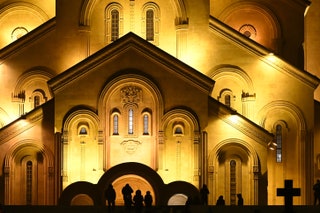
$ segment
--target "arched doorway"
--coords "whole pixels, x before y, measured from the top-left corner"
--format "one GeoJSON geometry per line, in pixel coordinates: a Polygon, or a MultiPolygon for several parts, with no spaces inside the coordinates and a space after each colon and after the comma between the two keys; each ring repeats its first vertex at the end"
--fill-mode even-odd
{"type": "MultiPolygon", "coordinates": [[[[211,168],[208,181],[209,189],[212,193],[212,197],[209,197],[209,202],[214,204],[220,195],[224,197],[227,205],[236,205],[236,195],[240,193],[245,197],[245,205],[255,205],[259,203],[259,196],[264,197],[264,191],[259,188],[259,182],[263,181],[258,178],[262,178],[260,171],[260,162],[256,151],[250,144],[245,141],[234,138],[230,138],[230,139],[220,142],[218,146],[212,151],[209,157],[209,168],[211,168]]],[[[264,190],[267,186],[263,186],[264,190]]]]}
{"type": "Polygon", "coordinates": [[[121,190],[127,183],[130,185],[134,192],[133,194],[135,194],[136,191],[139,190],[141,191],[143,196],[145,195],[147,191],[149,191],[153,198],[153,202],[156,203],[157,203],[155,194],[153,188],[147,180],[140,176],[131,174],[129,175],[124,175],[118,178],[114,181],[112,183],[114,190],[115,188],[116,194],[116,202],[115,202],[117,206],[121,206],[125,204],[124,203],[121,190]]]}
{"type": "MultiPolygon", "coordinates": [[[[111,184],[113,185],[116,191],[116,205],[123,206],[123,200],[121,190],[127,183],[132,187],[134,191],[140,189],[145,196],[146,191],[150,191],[154,199],[153,205],[162,205],[162,206],[170,204],[169,200],[176,195],[184,195],[181,197],[188,197],[199,198],[199,190],[193,185],[187,182],[181,181],[175,181],[165,185],[163,181],[156,171],[149,167],[143,164],[130,162],[131,163],[126,163],[120,164],[111,168],[104,173],[97,184],[93,184],[88,182],[78,181],[68,186],[62,193],[59,201],[59,205],[73,205],[75,202],[78,206],[82,201],[86,202],[81,205],[99,205],[104,206],[106,205],[105,192],[106,188],[111,184]]],[[[177,202],[175,198],[174,202],[177,202]]]]}

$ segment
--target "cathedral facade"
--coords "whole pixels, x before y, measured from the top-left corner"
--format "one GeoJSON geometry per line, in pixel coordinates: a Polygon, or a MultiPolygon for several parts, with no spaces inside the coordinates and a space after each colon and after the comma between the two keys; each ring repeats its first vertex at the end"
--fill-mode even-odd
{"type": "Polygon", "coordinates": [[[49,0],[45,3],[35,0],[7,1],[0,3],[0,160],[2,166],[0,172],[0,202],[7,205],[105,205],[105,189],[112,183],[117,193],[116,205],[123,205],[121,189],[128,182],[134,190],[150,191],[154,199],[154,205],[182,205],[191,196],[196,199],[199,195],[199,190],[205,183],[209,190],[209,204],[213,206],[220,195],[224,196],[227,205],[236,205],[236,194],[242,193],[245,205],[283,205],[283,199],[277,196],[277,188],[283,188],[285,179],[293,180],[293,187],[301,189],[301,196],[294,198],[294,205],[307,205],[313,203],[313,185],[320,176],[320,105],[319,75],[320,40],[316,37],[320,30],[319,2],[303,0],[232,0],[228,1],[214,0],[156,0],[152,1],[144,0],[49,0]]]}

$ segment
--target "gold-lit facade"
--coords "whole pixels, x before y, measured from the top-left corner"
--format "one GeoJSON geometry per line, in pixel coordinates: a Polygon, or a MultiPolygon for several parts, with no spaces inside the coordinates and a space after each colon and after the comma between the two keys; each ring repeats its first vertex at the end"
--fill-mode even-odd
{"type": "Polygon", "coordinates": [[[294,204],[307,205],[313,202],[313,183],[320,178],[320,92],[319,88],[320,64],[319,16],[320,3],[316,1],[296,0],[204,1],[182,0],[117,0],[49,0],[43,1],[29,0],[16,1],[6,0],[0,3],[0,161],[2,166],[0,172],[0,203],[7,205],[93,205],[104,204],[104,189],[112,183],[117,191],[117,204],[122,206],[121,189],[127,182],[144,193],[149,190],[154,197],[156,204],[182,205],[188,196],[195,195],[204,183],[209,187],[209,204],[214,204],[220,195],[224,196],[227,205],[236,205],[236,194],[241,193],[244,198],[244,205],[278,205],[284,202],[276,195],[276,189],[283,187],[284,180],[291,179],[295,188],[301,188],[301,196],[294,197],[294,204]]]}

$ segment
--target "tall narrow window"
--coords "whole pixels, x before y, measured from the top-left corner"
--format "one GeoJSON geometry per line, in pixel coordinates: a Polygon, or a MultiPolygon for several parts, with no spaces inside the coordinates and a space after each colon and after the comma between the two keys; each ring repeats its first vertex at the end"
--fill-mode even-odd
{"type": "Polygon", "coordinates": [[[26,203],[27,205],[31,205],[32,203],[32,175],[33,171],[31,170],[33,170],[32,165],[32,161],[27,161],[26,166],[26,203]]]}
{"type": "Polygon", "coordinates": [[[113,135],[118,135],[119,134],[118,127],[119,127],[118,124],[119,126],[118,120],[118,118],[119,120],[118,115],[114,115],[113,120],[113,135]]]}
{"type": "Polygon", "coordinates": [[[225,94],[225,105],[229,107],[231,107],[231,97],[228,93],[226,96],[225,94]]]}
{"type": "Polygon", "coordinates": [[[146,11],[146,40],[149,41],[153,41],[154,39],[154,11],[150,9],[146,11]]]}
{"type": "Polygon", "coordinates": [[[146,113],[143,117],[143,135],[149,135],[149,117],[146,113]]]}
{"type": "Polygon", "coordinates": [[[282,163],[282,126],[278,124],[276,127],[276,141],[277,145],[276,152],[276,162],[280,163],[281,161],[282,163]]]}
{"type": "Polygon", "coordinates": [[[230,204],[232,205],[236,205],[236,162],[235,160],[231,160],[230,163],[230,204]]]}
{"type": "Polygon", "coordinates": [[[133,134],[133,109],[129,109],[128,120],[128,134],[133,134]]]}
{"type": "Polygon", "coordinates": [[[35,97],[34,95],[34,108],[38,107],[40,104],[40,96],[36,95],[35,97]]]}
{"type": "Polygon", "coordinates": [[[119,37],[119,11],[115,9],[111,11],[111,41],[114,41],[118,39],[119,37]]]}

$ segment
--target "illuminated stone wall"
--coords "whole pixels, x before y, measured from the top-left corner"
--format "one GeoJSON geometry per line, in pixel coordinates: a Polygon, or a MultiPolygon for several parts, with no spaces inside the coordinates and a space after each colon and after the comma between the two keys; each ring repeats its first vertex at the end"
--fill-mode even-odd
{"type": "Polygon", "coordinates": [[[0,202],[11,205],[26,204],[27,192],[38,193],[37,198],[29,197],[31,204],[56,204],[63,189],[79,181],[85,181],[94,184],[110,169],[123,163],[134,162],[143,164],[157,172],[166,184],[179,180],[186,181],[199,189],[204,182],[208,184],[210,192],[209,202],[213,205],[220,194],[225,195],[227,205],[235,203],[234,194],[242,192],[247,205],[282,204],[282,200],[277,198],[275,189],[283,186],[283,179],[293,179],[295,187],[301,187],[302,195],[294,199],[294,204],[310,204],[312,200],[312,186],[315,179],[319,177],[319,148],[317,144],[319,137],[314,109],[314,91],[320,82],[318,78],[303,70],[302,42],[306,34],[305,68],[316,75],[316,47],[318,43],[314,37],[318,31],[313,25],[317,16],[310,7],[310,15],[307,19],[307,34],[304,33],[304,13],[307,6],[306,1],[251,1],[247,3],[214,0],[207,3],[189,0],[155,1],[129,1],[61,0],[51,1],[47,4],[30,0],[21,2],[7,1],[0,5],[0,125],[0,161],[4,166],[0,173],[2,192],[0,202]],[[153,39],[147,40],[146,11],[153,11],[153,39]],[[113,33],[111,13],[118,10],[118,31],[113,33]],[[26,175],[33,171],[36,178],[31,180],[39,187],[27,188],[26,175]],[[274,147],[271,142],[281,126],[281,146],[274,147]],[[36,165],[37,171],[28,169],[29,161],[36,165]],[[14,41],[14,37],[19,37],[25,32],[29,33],[14,41]],[[21,196],[16,197],[19,191],[23,191],[21,196]]]}

